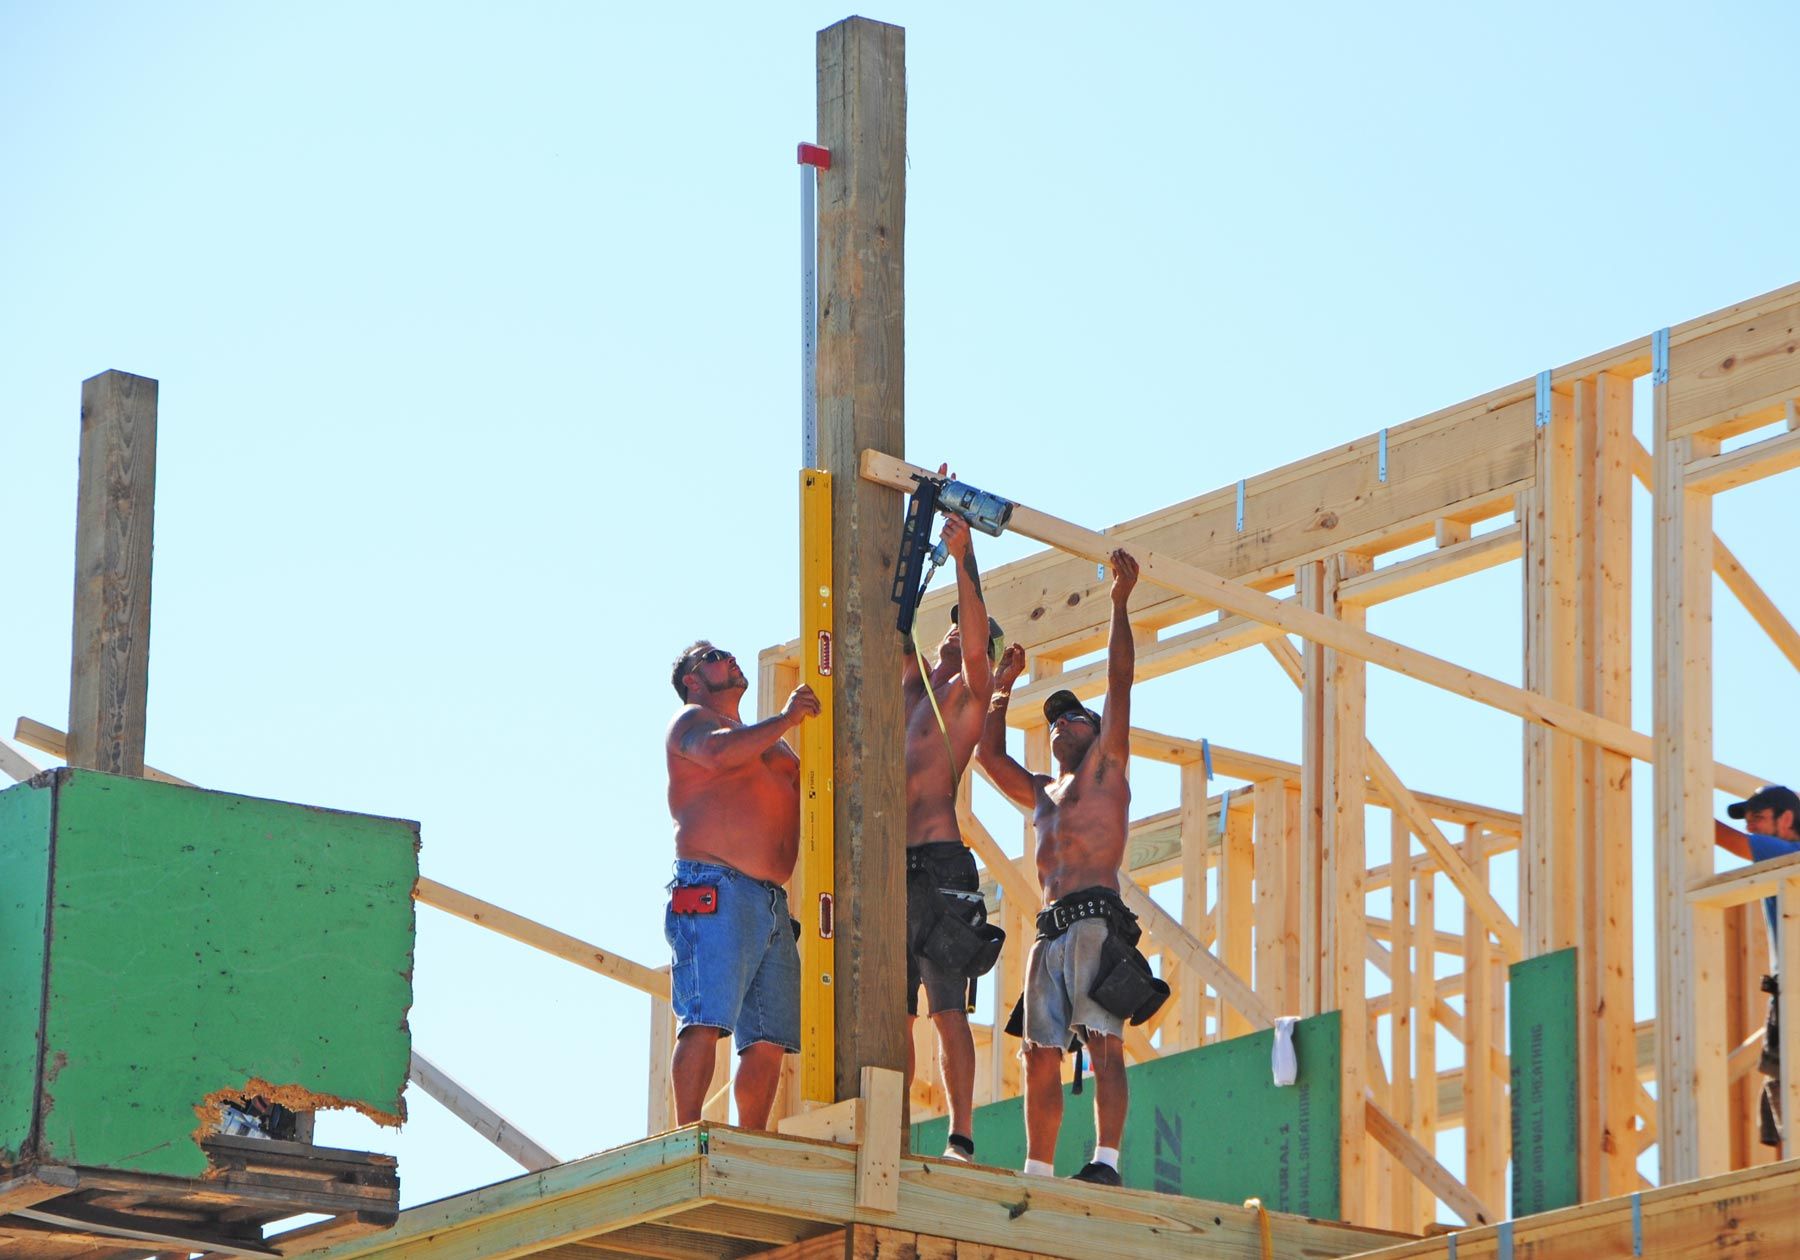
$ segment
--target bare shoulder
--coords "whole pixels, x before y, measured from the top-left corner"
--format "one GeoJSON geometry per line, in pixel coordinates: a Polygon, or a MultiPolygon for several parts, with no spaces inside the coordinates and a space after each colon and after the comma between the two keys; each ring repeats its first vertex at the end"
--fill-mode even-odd
{"type": "Polygon", "coordinates": [[[716,715],[697,704],[689,704],[682,707],[671,720],[666,736],[666,746],[670,751],[682,753],[686,742],[698,736],[703,736],[721,728],[723,724],[716,715]]]}

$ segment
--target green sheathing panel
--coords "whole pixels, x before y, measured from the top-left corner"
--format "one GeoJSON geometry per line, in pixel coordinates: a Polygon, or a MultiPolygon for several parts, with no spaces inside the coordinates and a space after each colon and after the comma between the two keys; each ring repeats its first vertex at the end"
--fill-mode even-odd
{"type": "Polygon", "coordinates": [[[1579,1203],[1579,1151],[1577,950],[1570,948],[1511,965],[1510,974],[1511,1119],[1514,1163],[1511,1213],[1515,1218],[1579,1203]]]}
{"type": "MultiPolygon", "coordinates": [[[[1121,1157],[1121,1172],[1126,1186],[1234,1203],[1256,1196],[1273,1210],[1331,1219],[1339,1217],[1339,1153],[1341,1073],[1339,1015],[1333,1012],[1300,1021],[1293,1034],[1300,1068],[1295,1086],[1277,1088],[1271,1077],[1272,1030],[1255,1033],[1129,1067],[1130,1107],[1121,1157]]],[[[1022,1101],[1016,1097],[976,1109],[973,1123],[978,1163],[1022,1168],[1025,1155],[1022,1101]]],[[[1054,1164],[1059,1177],[1074,1173],[1089,1159],[1094,1142],[1091,1078],[1078,1097],[1065,1085],[1065,1111],[1054,1164]]],[[[941,1117],[912,1126],[912,1146],[920,1154],[939,1155],[947,1143],[948,1119],[941,1117]]]]}
{"type": "Polygon", "coordinates": [[[45,1074],[36,1153],[46,1160],[187,1176],[205,1171],[196,1106],[224,1091],[242,1092],[251,1081],[284,1102],[352,1107],[397,1123],[408,1070],[417,824],[80,771],[57,773],[45,1074]]]}
{"type": "Polygon", "coordinates": [[[15,1163],[29,1140],[41,1057],[40,1048],[52,793],[45,783],[27,783],[0,791],[0,1165],[15,1163]]]}

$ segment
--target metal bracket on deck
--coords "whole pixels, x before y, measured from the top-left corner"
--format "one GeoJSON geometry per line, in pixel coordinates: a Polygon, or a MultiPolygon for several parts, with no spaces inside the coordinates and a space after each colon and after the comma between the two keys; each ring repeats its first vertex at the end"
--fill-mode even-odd
{"type": "Polygon", "coordinates": [[[1384,427],[1378,434],[1378,481],[1384,483],[1388,480],[1388,429],[1384,427]]]}
{"type": "Polygon", "coordinates": [[[1535,422],[1537,427],[1542,428],[1549,424],[1552,416],[1551,370],[1545,370],[1538,373],[1536,380],[1536,403],[1535,422]]]}
{"type": "Polygon", "coordinates": [[[1244,479],[1239,479],[1236,490],[1236,529],[1240,534],[1245,529],[1246,483],[1244,479]]]}
{"type": "Polygon", "coordinates": [[[1652,382],[1654,386],[1665,386],[1669,380],[1669,340],[1670,330],[1666,327],[1653,333],[1652,342],[1652,355],[1653,363],[1652,382]]]}

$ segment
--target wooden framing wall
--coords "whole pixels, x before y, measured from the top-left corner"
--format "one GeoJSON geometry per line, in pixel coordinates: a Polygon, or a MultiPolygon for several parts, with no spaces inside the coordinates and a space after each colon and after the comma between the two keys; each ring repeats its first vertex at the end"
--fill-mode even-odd
{"type": "MultiPolygon", "coordinates": [[[[1386,431],[1386,477],[1380,475],[1381,434],[1247,480],[1241,492],[1233,485],[1093,534],[1020,504],[1013,528],[1055,548],[985,575],[988,603],[1030,662],[1010,709],[1030,765],[1048,765],[1039,702],[1054,687],[1099,696],[1105,667],[1076,660],[1104,644],[1106,601],[1092,558],[1121,543],[1149,562],[1132,610],[1141,684],[1259,644],[1274,655],[1302,692],[1301,761],[1211,747],[1213,772],[1248,786],[1226,794],[1207,782],[1197,736],[1135,730],[1133,755],[1181,766],[1178,808],[1133,821],[1126,897],[1146,909],[1147,945],[1177,992],[1167,1012],[1129,1050],[1140,1060],[1265,1025],[1274,1013],[1345,1012],[1344,1205],[1352,1220],[1413,1230],[1449,1210],[1469,1223],[1503,1216],[1507,1158],[1506,963],[1570,945],[1580,950],[1581,1196],[1589,1200],[1639,1189],[1638,1155],[1661,1141],[1662,1181],[1719,1171],[1759,1158],[1744,1139],[1747,1052],[1735,1040],[1757,1003],[1742,979],[1756,940],[1739,945],[1728,1021],[1725,933],[1689,889],[1712,873],[1712,789],[1748,792],[1761,776],[1713,761],[1710,726],[1710,579],[1716,571],[1796,666],[1800,636],[1711,531],[1709,495],[1800,465],[1800,368],[1789,352],[1800,324],[1800,285],[1669,330],[1670,374],[1654,386],[1653,456],[1633,435],[1633,383],[1662,362],[1649,337],[1386,431]],[[1523,717],[1521,815],[1413,791],[1365,737],[1365,663],[1392,668],[1523,717]],[[1364,608],[1520,559],[1525,688],[1517,689],[1359,632],[1364,608]],[[1639,1022],[1633,1008],[1631,793],[1635,763],[1650,764],[1657,787],[1659,1009],[1672,1017],[1639,1022]],[[1651,489],[1655,506],[1657,706],[1654,737],[1631,729],[1632,477],[1651,489]],[[1367,807],[1387,811],[1393,861],[1370,866],[1363,834],[1367,807]],[[1518,851],[1518,888],[1489,887],[1491,860],[1518,851]],[[1437,1163],[1438,1134],[1461,1134],[1462,1179],[1437,1163]],[[1782,431],[1724,456],[1718,443],[1765,424],[1782,431]],[[1155,909],[1146,891],[1176,884],[1172,914],[1155,909]],[[1392,913],[1371,914],[1367,898],[1387,889],[1392,913]],[[1439,1064],[1440,1029],[1461,1051],[1439,1064]],[[1460,906],[1461,932],[1437,925],[1460,906]],[[1461,960],[1461,972],[1438,973],[1444,955],[1461,960]]],[[[1035,890],[1028,819],[1020,859],[1002,854],[980,819],[965,815],[1000,918],[1020,941],[1035,890]]],[[[977,1028],[978,1103],[1017,1092],[1016,1062],[985,1023],[977,1028]]],[[[912,1098],[921,1115],[942,1107],[924,1035],[912,1098]]],[[[861,470],[867,480],[899,490],[916,469],[872,453],[861,470]]],[[[950,596],[938,591],[921,607],[923,637],[940,634],[950,596]]],[[[994,975],[1007,1005],[1020,981],[1011,949],[994,975]]],[[[765,675],[789,668],[789,644],[763,653],[765,675]]]]}

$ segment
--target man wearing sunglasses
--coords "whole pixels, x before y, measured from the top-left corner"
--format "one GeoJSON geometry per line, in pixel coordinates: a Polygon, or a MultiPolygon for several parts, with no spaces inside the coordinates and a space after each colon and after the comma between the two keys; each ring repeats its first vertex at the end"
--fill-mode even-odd
{"type": "Polygon", "coordinates": [[[976,978],[994,966],[1005,934],[987,922],[974,859],[962,840],[956,807],[958,787],[979,739],[991,690],[992,655],[1003,644],[999,627],[987,614],[972,553],[970,525],[960,516],[948,515],[941,536],[954,565],[958,596],[949,629],[938,646],[936,664],[926,668],[909,639],[903,661],[903,700],[907,716],[906,767],[907,825],[907,1007],[909,1028],[919,1012],[919,989],[925,989],[928,1013],[938,1034],[939,1060],[949,1105],[950,1131],[945,1157],[969,1161],[975,1153],[971,1127],[975,1050],[967,1015],[974,1002],[976,978]]]}
{"type": "Polygon", "coordinates": [[[1047,907],[1038,916],[1022,1002],[1027,1146],[1025,1172],[1051,1176],[1063,1108],[1061,1057],[1073,1039],[1084,1046],[1093,1063],[1097,1144],[1093,1158],[1075,1177],[1107,1186],[1122,1184],[1117,1166],[1128,1102],[1123,1045],[1124,1021],[1140,1023],[1168,993],[1135,949],[1140,929],[1119,896],[1119,868],[1123,860],[1128,829],[1130,696],[1136,652],[1125,608],[1139,573],[1137,561],[1122,549],[1111,552],[1112,580],[1105,714],[1086,708],[1070,690],[1057,691],[1043,705],[1057,774],[1032,774],[1006,752],[1006,718],[1011,689],[1024,667],[1023,651],[1015,645],[1002,656],[977,756],[1001,793],[1033,811],[1037,837],[1036,865],[1047,907]]]}
{"type": "Polygon", "coordinates": [[[803,684],[792,693],[779,714],[751,725],[740,720],[739,706],[749,684],[733,655],[702,639],[685,650],[674,664],[672,684],[684,703],[667,730],[666,755],[677,858],[664,929],[673,953],[671,1004],[680,1024],[671,1067],[678,1125],[699,1121],[720,1035],[733,1033],[740,1058],[733,1089],[740,1126],[765,1129],[778,1085],[782,1056],[799,1049],[799,959],[783,886],[796,866],[799,828],[799,759],[782,737],[821,709],[815,693],[803,684]]]}

